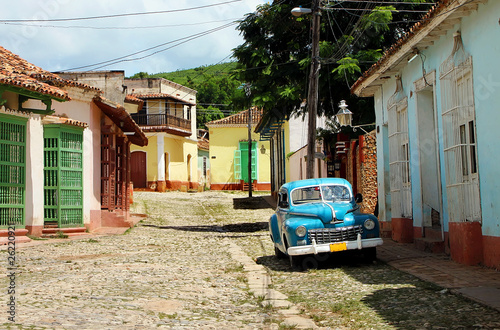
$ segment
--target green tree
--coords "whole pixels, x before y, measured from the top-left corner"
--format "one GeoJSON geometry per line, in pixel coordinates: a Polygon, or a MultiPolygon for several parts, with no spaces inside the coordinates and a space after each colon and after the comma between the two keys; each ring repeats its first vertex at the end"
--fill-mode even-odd
{"type": "MultiPolygon", "coordinates": [[[[320,55],[321,59],[318,113],[333,116],[338,110],[337,105],[340,100],[345,99],[354,113],[353,123],[360,124],[374,121],[374,115],[372,101],[351,96],[350,87],[360,75],[378,60],[386,49],[406,32],[422,14],[421,10],[428,10],[430,6],[413,4],[427,1],[421,0],[406,1],[396,0],[392,6],[377,6],[376,2],[334,1],[322,1],[322,7],[320,55]]],[[[245,42],[233,50],[239,65],[235,75],[239,81],[250,83],[252,87],[252,103],[264,107],[266,117],[281,117],[305,111],[304,102],[307,95],[307,80],[309,73],[311,42],[311,18],[306,16],[296,18],[291,15],[291,9],[298,6],[310,7],[312,2],[303,0],[291,0],[287,1],[277,1],[259,6],[255,12],[247,14],[237,27],[245,42]]]]}

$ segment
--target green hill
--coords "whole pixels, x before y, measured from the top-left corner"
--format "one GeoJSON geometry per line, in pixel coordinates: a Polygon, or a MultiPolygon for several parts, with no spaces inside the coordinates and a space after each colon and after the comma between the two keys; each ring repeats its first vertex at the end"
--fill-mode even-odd
{"type": "Polygon", "coordinates": [[[229,62],[218,64],[198,67],[196,68],[179,70],[171,72],[150,73],[144,72],[138,73],[129,78],[144,78],[148,77],[153,78],[164,78],[194,89],[193,86],[198,86],[203,83],[209,78],[224,77],[229,78],[236,67],[236,62],[229,62]]]}

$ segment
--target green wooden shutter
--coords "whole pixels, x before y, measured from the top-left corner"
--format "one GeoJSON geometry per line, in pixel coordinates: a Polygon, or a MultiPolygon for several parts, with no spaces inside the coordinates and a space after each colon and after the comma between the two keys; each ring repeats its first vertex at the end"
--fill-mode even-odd
{"type": "Polygon", "coordinates": [[[10,225],[15,225],[24,226],[25,222],[24,218],[25,208],[25,170],[26,148],[26,127],[27,119],[8,115],[0,114],[0,227],[6,227],[10,225]]]}
{"type": "Polygon", "coordinates": [[[83,226],[83,132],[81,128],[58,125],[44,125],[44,222],[57,222],[58,227],[78,227],[83,226]]]}
{"type": "Polygon", "coordinates": [[[235,150],[234,153],[234,174],[235,180],[240,180],[242,179],[241,162],[241,151],[239,150],[235,150]]]}
{"type": "MultiPolygon", "coordinates": [[[[248,177],[248,142],[242,140],[239,144],[239,150],[237,150],[239,153],[239,162],[240,180],[244,180],[247,184],[249,182],[248,177]]],[[[252,154],[251,167],[252,171],[251,175],[253,180],[257,179],[257,142],[252,142],[251,150],[252,154]]]]}
{"type": "Polygon", "coordinates": [[[252,143],[252,148],[251,153],[252,157],[251,162],[251,174],[252,180],[257,180],[257,156],[256,143],[252,143]]]}

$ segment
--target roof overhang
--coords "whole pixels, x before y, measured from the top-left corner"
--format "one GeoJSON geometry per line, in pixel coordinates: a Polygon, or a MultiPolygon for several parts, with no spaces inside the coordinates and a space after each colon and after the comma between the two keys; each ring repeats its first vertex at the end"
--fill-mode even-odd
{"type": "Polygon", "coordinates": [[[197,103],[190,102],[176,96],[170,94],[162,93],[132,93],[131,96],[137,98],[144,100],[151,99],[171,99],[178,103],[185,105],[191,106],[195,106],[196,104],[197,103]]]}
{"type": "Polygon", "coordinates": [[[127,136],[131,143],[142,147],[148,145],[148,140],[144,133],[141,129],[135,122],[130,115],[125,109],[124,107],[109,100],[101,96],[96,96],[93,101],[127,136]]]}
{"type": "Polygon", "coordinates": [[[351,93],[363,97],[372,97],[384,82],[384,80],[392,78],[396,75],[406,66],[408,62],[417,52],[425,49],[432,45],[457,24],[461,22],[461,18],[468,16],[472,10],[477,10],[478,4],[487,2],[489,0],[442,0],[427,13],[420,22],[416,23],[408,32],[385,52],[381,59],[363,74],[354,84],[351,88],[351,93]]]}

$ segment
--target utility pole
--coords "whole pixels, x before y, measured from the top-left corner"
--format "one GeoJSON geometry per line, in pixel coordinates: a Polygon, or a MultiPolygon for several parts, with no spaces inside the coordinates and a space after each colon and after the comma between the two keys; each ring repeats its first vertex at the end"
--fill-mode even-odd
{"type": "MultiPolygon", "coordinates": [[[[248,110],[248,179],[249,183],[248,187],[249,197],[250,199],[252,196],[252,143],[251,129],[252,125],[252,107],[250,103],[248,110]]],[[[245,84],[245,92],[247,97],[250,98],[251,94],[251,88],[250,84],[245,84]]]]}
{"type": "Polygon", "coordinates": [[[319,68],[320,70],[319,51],[320,25],[321,12],[320,11],[320,0],[313,0],[312,16],[312,51],[311,66],[309,80],[309,87],[307,100],[308,110],[308,140],[307,153],[306,178],[314,178],[315,149],[316,141],[316,125],[318,101],[319,68]]]}

